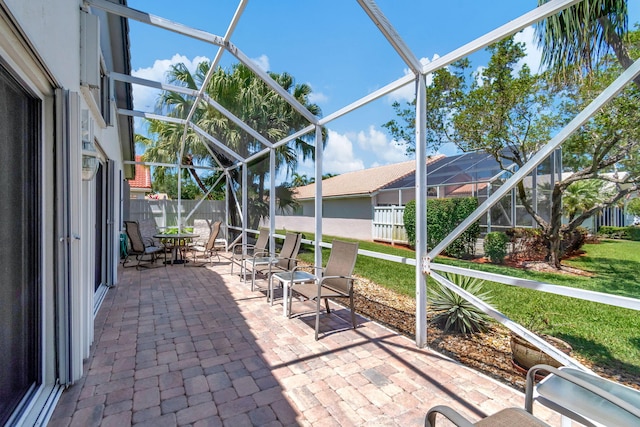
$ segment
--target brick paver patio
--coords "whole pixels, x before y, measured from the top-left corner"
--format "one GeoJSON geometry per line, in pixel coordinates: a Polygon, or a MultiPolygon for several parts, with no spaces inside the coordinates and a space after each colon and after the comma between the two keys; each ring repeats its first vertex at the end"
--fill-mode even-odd
{"type": "MultiPolygon", "coordinates": [[[[96,318],[95,339],[91,356],[85,363],[85,377],[64,392],[50,422],[50,426],[250,426],[422,426],[427,409],[438,404],[452,405],[473,420],[508,406],[523,406],[523,394],[427,349],[418,349],[412,341],[360,316],[358,330],[349,329],[348,309],[337,309],[329,316],[323,315],[320,341],[314,341],[314,315],[304,315],[291,319],[283,318],[280,299],[271,307],[261,291],[251,292],[249,285],[229,273],[229,263],[224,259],[213,267],[195,268],[178,265],[140,271],[131,268],[120,270],[119,284],[108,292],[96,318]]],[[[559,417],[537,406],[535,414],[553,424],[559,426],[559,417]]]]}

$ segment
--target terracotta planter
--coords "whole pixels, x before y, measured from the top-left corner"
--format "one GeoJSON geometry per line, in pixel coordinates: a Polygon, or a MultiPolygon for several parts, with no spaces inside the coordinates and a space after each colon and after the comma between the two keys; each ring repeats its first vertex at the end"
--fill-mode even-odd
{"type": "MultiPolygon", "coordinates": [[[[511,334],[511,342],[512,358],[515,364],[527,371],[533,366],[539,364],[546,364],[555,367],[559,367],[563,365],[530,343],[515,334],[511,334]]],[[[567,343],[554,337],[548,336],[543,336],[542,338],[569,356],[572,350],[571,346],[567,343]]]]}

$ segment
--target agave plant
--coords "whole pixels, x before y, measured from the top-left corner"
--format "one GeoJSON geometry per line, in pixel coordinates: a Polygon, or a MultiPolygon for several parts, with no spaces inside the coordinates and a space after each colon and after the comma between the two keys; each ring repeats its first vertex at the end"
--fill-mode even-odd
{"type": "MultiPolygon", "coordinates": [[[[478,308],[456,293],[433,280],[433,285],[428,288],[429,304],[431,308],[436,314],[433,320],[444,324],[444,331],[453,330],[451,331],[467,334],[486,331],[490,323],[491,318],[478,308]]],[[[456,285],[477,297],[487,303],[491,303],[490,291],[484,291],[483,286],[484,280],[454,274],[444,273],[443,276],[456,285]]]]}

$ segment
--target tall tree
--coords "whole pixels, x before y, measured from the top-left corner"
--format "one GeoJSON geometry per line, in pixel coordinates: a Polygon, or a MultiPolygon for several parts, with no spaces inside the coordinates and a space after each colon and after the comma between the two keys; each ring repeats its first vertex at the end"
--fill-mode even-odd
{"type": "MultiPolygon", "coordinates": [[[[273,143],[278,141],[308,125],[307,120],[244,65],[239,64],[227,69],[219,68],[215,70],[205,89],[205,93],[273,143]]],[[[263,149],[263,145],[217,110],[204,102],[198,102],[191,121],[230,148],[246,158],[263,149]]],[[[184,130],[182,126],[154,120],[149,125],[149,132],[156,137],[145,158],[167,161],[176,160],[184,130]]],[[[250,227],[256,227],[259,221],[268,211],[266,181],[269,171],[268,157],[249,163],[250,227]]],[[[288,174],[295,171],[299,155],[304,159],[313,157],[314,153],[312,141],[314,135],[310,134],[276,148],[276,173],[286,168],[288,174]]],[[[209,62],[201,62],[192,74],[183,63],[173,66],[169,73],[169,81],[196,90],[202,85],[209,70],[209,62]]],[[[292,76],[286,73],[270,73],[271,77],[292,95],[314,115],[321,115],[320,107],[309,102],[311,88],[305,84],[296,84],[292,76]]],[[[185,118],[195,101],[192,97],[173,92],[164,92],[159,99],[158,108],[170,116],[185,118]]],[[[216,165],[197,134],[189,128],[185,142],[183,165],[206,162],[212,166],[216,165]]],[[[223,168],[231,166],[232,162],[219,147],[211,146],[223,168]]],[[[235,169],[230,173],[236,184],[232,185],[231,191],[239,191],[239,171],[235,169]]],[[[190,170],[195,180],[200,185],[195,168],[190,170]]],[[[282,188],[279,192],[286,195],[282,188]]]]}
{"type": "MultiPolygon", "coordinates": [[[[429,87],[429,111],[426,125],[429,144],[436,147],[443,142],[453,142],[464,151],[480,149],[492,153],[503,168],[513,161],[519,168],[529,160],[557,129],[567,123],[610,83],[620,72],[620,67],[606,55],[594,68],[589,80],[567,85],[556,93],[547,83],[549,74],[532,75],[526,66],[519,68],[519,61],[524,55],[523,45],[516,43],[511,39],[506,39],[488,48],[492,55],[488,65],[476,74],[471,72],[468,62],[464,61],[447,70],[440,70],[429,87]]],[[[560,245],[563,233],[570,233],[586,219],[604,207],[618,203],[620,199],[638,188],[640,132],[636,124],[640,121],[640,92],[633,84],[571,137],[563,146],[563,163],[572,173],[569,177],[555,182],[550,192],[550,216],[544,216],[537,211],[531,191],[521,181],[517,186],[517,194],[520,202],[541,228],[548,243],[550,264],[560,268],[560,245]],[[584,180],[598,180],[607,191],[599,191],[599,198],[563,225],[562,216],[562,196],[571,185],[584,180]]],[[[393,121],[387,127],[393,135],[410,134],[407,130],[413,124],[408,109],[396,106],[401,123],[393,121]]],[[[630,51],[637,48],[635,42],[626,47],[630,51]]],[[[640,38],[635,32],[630,42],[640,38]]]]}
{"type": "MultiPolygon", "coordinates": [[[[544,65],[552,69],[560,81],[577,80],[587,77],[605,55],[613,52],[621,68],[627,69],[633,62],[625,39],[629,33],[627,0],[586,0],[568,8],[563,11],[540,22],[536,27],[538,38],[538,43],[543,52],[542,60],[544,65]]],[[[640,88],[640,75],[633,81],[640,88]]],[[[546,3],[550,0],[538,0],[539,5],[546,3]]]]}

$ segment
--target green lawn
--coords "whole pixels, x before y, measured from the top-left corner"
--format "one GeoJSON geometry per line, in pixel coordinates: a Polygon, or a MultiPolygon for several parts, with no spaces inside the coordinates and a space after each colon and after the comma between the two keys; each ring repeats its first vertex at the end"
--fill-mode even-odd
{"type": "MultiPolygon", "coordinates": [[[[536,331],[550,334],[568,341],[574,348],[574,352],[591,360],[599,365],[619,369],[636,375],[640,374],[640,312],[496,283],[486,283],[487,288],[491,290],[496,308],[511,318],[527,327],[533,326],[536,331]]],[[[636,298],[640,298],[640,242],[617,240],[585,245],[585,255],[562,263],[592,272],[593,277],[573,276],[561,274],[529,272],[503,266],[473,263],[437,257],[436,262],[466,267],[566,286],[636,298]]],[[[411,296],[415,296],[415,267],[361,256],[356,263],[355,273],[400,293],[411,296]]],[[[360,248],[373,251],[414,258],[413,251],[403,248],[368,242],[360,242],[360,248]]],[[[304,247],[299,257],[308,262],[313,262],[313,247],[304,247]]],[[[325,264],[329,252],[326,248],[323,254],[325,264]]],[[[333,238],[324,235],[324,241],[330,242],[333,238]]],[[[305,233],[305,238],[313,239],[313,234],[305,233]]]]}

